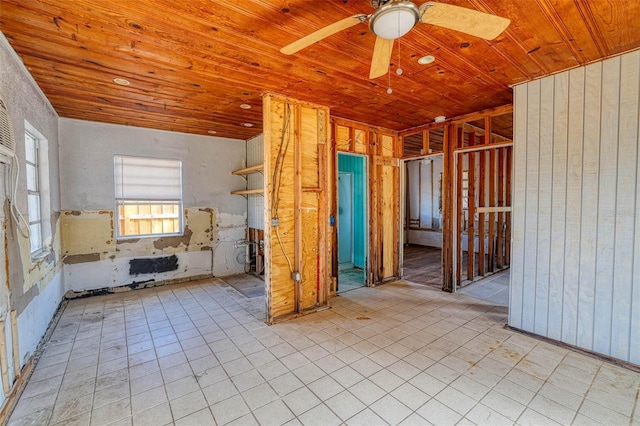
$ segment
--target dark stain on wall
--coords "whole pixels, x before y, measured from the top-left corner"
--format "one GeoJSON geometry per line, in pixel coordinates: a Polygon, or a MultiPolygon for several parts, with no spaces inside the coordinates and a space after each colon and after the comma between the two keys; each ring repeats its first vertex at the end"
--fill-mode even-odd
{"type": "Polygon", "coordinates": [[[159,238],[153,242],[155,248],[161,250],[170,247],[177,247],[181,245],[188,246],[193,233],[188,226],[185,227],[183,235],[179,236],[175,236],[163,237],[159,238]]]}
{"type": "Polygon", "coordinates": [[[88,254],[68,255],[64,257],[63,263],[68,264],[74,264],[91,262],[95,262],[100,260],[100,253],[90,253],[88,254]]]}
{"type": "Polygon", "coordinates": [[[178,268],[178,259],[176,255],[154,258],[130,259],[130,269],[129,274],[132,275],[145,274],[158,273],[177,270],[178,268]]]}

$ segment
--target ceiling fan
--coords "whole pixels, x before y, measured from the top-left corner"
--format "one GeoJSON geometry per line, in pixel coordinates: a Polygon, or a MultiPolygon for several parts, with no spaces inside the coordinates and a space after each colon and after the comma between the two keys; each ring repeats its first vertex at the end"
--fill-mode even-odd
{"type": "Polygon", "coordinates": [[[444,3],[427,2],[418,7],[412,1],[404,0],[371,0],[372,6],[377,10],[370,15],[362,14],[354,15],[336,22],[318,30],[282,48],[281,53],[291,55],[325,38],[356,25],[368,21],[370,31],[377,36],[373,53],[369,78],[374,79],[387,73],[393,47],[394,41],[407,33],[419,22],[430,24],[454,30],[485,39],[489,40],[493,39],[503,32],[510,23],[509,19],[471,9],[444,3]]]}

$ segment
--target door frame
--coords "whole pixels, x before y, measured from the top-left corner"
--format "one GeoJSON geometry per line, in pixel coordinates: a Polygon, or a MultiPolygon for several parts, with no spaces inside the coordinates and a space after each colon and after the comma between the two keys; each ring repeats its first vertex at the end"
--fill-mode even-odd
{"type": "MultiPolygon", "coordinates": [[[[401,279],[404,275],[404,255],[405,233],[406,205],[407,190],[406,179],[406,163],[412,161],[436,158],[441,157],[444,163],[444,152],[439,152],[437,153],[432,153],[414,157],[400,159],[400,216],[402,223],[399,227],[399,242],[400,246],[398,251],[399,255],[399,275],[401,279]]],[[[442,253],[441,256],[441,264],[442,260],[442,253]]],[[[443,229],[443,235],[444,233],[444,227],[443,229]]],[[[444,243],[444,237],[443,239],[443,245],[444,243]]],[[[444,266],[443,269],[444,274],[444,266]]]]}
{"type": "MultiPolygon", "coordinates": [[[[338,180],[339,172],[339,156],[342,155],[356,157],[360,158],[363,164],[363,180],[364,188],[363,201],[364,205],[363,207],[365,219],[364,240],[365,271],[364,286],[369,287],[372,285],[370,279],[371,263],[369,249],[371,243],[369,239],[370,223],[370,198],[369,193],[370,189],[369,178],[369,156],[365,154],[361,154],[341,151],[336,151],[334,162],[335,166],[335,205],[338,206],[339,194],[339,185],[338,180]]],[[[339,246],[337,246],[335,251],[336,273],[336,293],[339,287],[339,246]]],[[[335,222],[335,240],[337,245],[339,238],[339,221],[337,213],[334,218],[335,222]]],[[[352,242],[352,251],[354,245],[352,242]]],[[[355,185],[352,178],[352,183],[355,185]]]]}

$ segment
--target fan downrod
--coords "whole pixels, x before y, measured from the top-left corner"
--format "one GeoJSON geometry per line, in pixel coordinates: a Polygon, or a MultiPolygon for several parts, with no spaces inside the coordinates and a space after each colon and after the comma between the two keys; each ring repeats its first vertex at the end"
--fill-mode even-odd
{"type": "Polygon", "coordinates": [[[378,9],[393,0],[371,0],[371,4],[374,9],[378,9]]]}

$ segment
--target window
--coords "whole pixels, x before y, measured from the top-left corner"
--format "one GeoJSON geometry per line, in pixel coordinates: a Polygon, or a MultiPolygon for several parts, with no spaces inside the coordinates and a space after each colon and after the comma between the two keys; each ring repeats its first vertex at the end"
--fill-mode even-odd
{"type": "Polygon", "coordinates": [[[35,136],[28,132],[25,132],[25,146],[26,166],[28,205],[28,209],[30,245],[31,255],[35,254],[39,252],[43,249],[42,226],[41,198],[39,179],[38,142],[35,136]]]}
{"type": "Polygon", "coordinates": [[[136,157],[116,155],[114,159],[115,189],[117,229],[117,237],[134,237],[158,235],[182,235],[183,224],[182,205],[182,161],[176,160],[136,157]]]}
{"type": "Polygon", "coordinates": [[[50,214],[48,170],[48,149],[47,140],[29,123],[25,120],[25,169],[27,189],[27,197],[30,250],[32,257],[37,258],[46,251],[46,247],[50,242],[51,231],[48,219],[50,214]]]}

